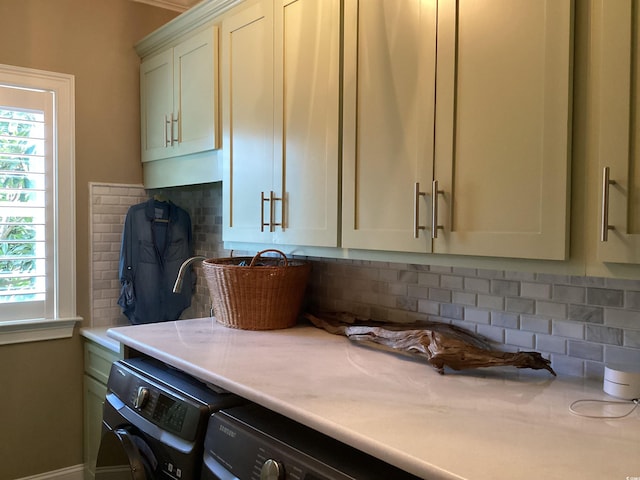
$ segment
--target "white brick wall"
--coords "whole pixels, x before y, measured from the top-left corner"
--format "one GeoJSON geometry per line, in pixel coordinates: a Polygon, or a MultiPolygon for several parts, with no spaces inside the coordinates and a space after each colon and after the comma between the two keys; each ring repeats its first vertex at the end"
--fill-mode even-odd
{"type": "Polygon", "coordinates": [[[87,327],[106,327],[129,323],[117,303],[120,292],[120,284],[118,276],[118,269],[122,231],[126,214],[130,206],[147,200],[147,194],[142,185],[133,185],[89,183],[90,211],[90,245],[91,315],[87,327]]]}

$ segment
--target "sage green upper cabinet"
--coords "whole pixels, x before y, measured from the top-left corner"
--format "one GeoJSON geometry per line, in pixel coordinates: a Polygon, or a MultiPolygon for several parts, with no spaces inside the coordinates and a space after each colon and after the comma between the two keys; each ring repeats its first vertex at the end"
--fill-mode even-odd
{"type": "Polygon", "coordinates": [[[571,96],[572,0],[480,0],[472,2],[403,0],[345,0],[343,191],[343,246],[352,248],[545,259],[567,258],[571,96]]]}
{"type": "Polygon", "coordinates": [[[319,246],[337,246],[338,237],[339,98],[340,24],[340,0],[270,0],[257,3],[223,20],[223,141],[225,146],[223,159],[224,241],[232,241],[319,246]]]}
{"type": "Polygon", "coordinates": [[[262,226],[264,222],[264,206],[260,199],[261,192],[269,197],[273,180],[274,129],[273,120],[273,10],[268,2],[261,2],[224,20],[222,27],[222,53],[223,143],[224,147],[223,162],[223,188],[224,222],[223,235],[225,240],[252,241],[268,243],[271,237],[270,231],[262,226]]]}
{"type": "Polygon", "coordinates": [[[173,47],[142,60],[140,71],[141,91],[141,123],[142,161],[145,162],[181,156],[212,150],[218,147],[217,76],[217,27],[210,26],[177,42],[173,47]]]}
{"type": "Polygon", "coordinates": [[[436,3],[417,0],[347,0],[344,7],[343,194],[342,247],[413,252],[431,251],[431,237],[419,229],[427,220],[427,203],[424,196],[416,196],[415,191],[430,188],[432,179],[435,84],[436,3]]]}
{"type": "Polygon", "coordinates": [[[594,3],[593,19],[599,36],[594,43],[593,56],[597,82],[597,124],[598,157],[601,186],[600,195],[598,260],[605,262],[628,263],[640,263],[640,134],[637,129],[640,124],[640,83],[638,79],[640,60],[640,11],[631,0],[599,0],[594,3]]]}

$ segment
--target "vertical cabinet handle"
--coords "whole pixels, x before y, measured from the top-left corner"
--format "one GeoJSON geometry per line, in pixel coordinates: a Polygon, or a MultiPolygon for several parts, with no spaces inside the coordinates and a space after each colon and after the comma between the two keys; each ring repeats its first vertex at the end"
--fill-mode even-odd
{"type": "Polygon", "coordinates": [[[601,241],[604,242],[608,241],[608,232],[615,229],[615,227],[609,224],[609,189],[610,185],[614,185],[616,182],[610,179],[610,167],[604,167],[602,181],[602,193],[601,216],[601,241]]]}
{"type": "Polygon", "coordinates": [[[420,192],[420,185],[418,181],[414,185],[414,224],[413,222],[414,230],[414,238],[419,238],[419,230],[426,230],[426,227],[419,225],[419,207],[420,197],[426,196],[426,192],[420,192]]]}
{"type": "MultiPolygon", "coordinates": [[[[282,223],[274,223],[274,215],[275,201],[280,201],[283,199],[275,196],[275,192],[271,191],[269,193],[269,197],[266,197],[264,191],[261,194],[261,220],[260,231],[262,232],[266,231],[264,227],[269,227],[269,232],[274,232],[276,226],[282,226],[282,223]],[[265,223],[264,204],[268,202],[269,204],[269,217],[268,222],[265,223]]],[[[284,206],[282,213],[284,216],[284,206]]]]}
{"type": "Polygon", "coordinates": [[[169,134],[168,136],[167,129],[168,127],[171,128],[171,123],[169,120],[167,115],[164,115],[164,146],[167,147],[170,145],[169,134]]]}
{"type": "Polygon", "coordinates": [[[443,194],[444,191],[438,189],[438,181],[433,179],[432,186],[432,214],[431,221],[432,219],[431,231],[431,235],[432,239],[436,239],[438,234],[438,230],[445,228],[438,224],[438,195],[443,194]]]}
{"type": "MultiPolygon", "coordinates": [[[[266,198],[263,190],[261,193],[261,202],[260,206],[261,214],[260,231],[264,233],[264,227],[266,226],[270,226],[271,221],[270,217],[269,222],[265,223],[264,206],[265,202],[270,202],[270,198],[266,198]]],[[[270,209],[271,211],[271,207],[270,205],[270,209]]]]}
{"type": "Polygon", "coordinates": [[[274,233],[276,225],[277,226],[281,226],[282,228],[282,222],[277,224],[274,220],[275,204],[276,201],[283,201],[282,197],[277,197],[275,196],[275,192],[271,191],[270,192],[270,231],[274,233]]]}
{"type": "Polygon", "coordinates": [[[164,114],[164,143],[165,147],[172,146],[180,141],[178,115],[174,116],[173,112],[169,115],[164,114]],[[174,124],[176,125],[175,129],[178,137],[174,134],[174,124]]]}
{"type": "Polygon", "coordinates": [[[172,132],[171,139],[171,143],[173,146],[174,142],[176,143],[180,143],[181,139],[181,135],[179,119],[179,113],[176,114],[174,119],[174,116],[172,112],[171,117],[172,121],[171,132],[172,132]],[[175,134],[174,131],[174,124],[175,126],[175,134]]]}

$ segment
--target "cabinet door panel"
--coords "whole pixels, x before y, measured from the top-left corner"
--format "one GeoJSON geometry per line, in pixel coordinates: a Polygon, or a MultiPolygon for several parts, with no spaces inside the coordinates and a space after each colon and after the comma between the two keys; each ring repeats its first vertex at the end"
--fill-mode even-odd
{"type": "Polygon", "coordinates": [[[443,193],[438,195],[439,219],[443,227],[434,243],[434,252],[532,258],[565,259],[567,249],[567,234],[572,12],[571,0],[486,0],[473,2],[442,2],[439,10],[435,177],[443,193]]]}
{"type": "Polygon", "coordinates": [[[217,28],[211,27],[199,33],[178,45],[174,49],[174,115],[178,120],[178,131],[173,134],[178,139],[175,155],[183,155],[217,148],[217,104],[216,93],[218,89],[217,84],[217,28]]]}
{"type": "Polygon", "coordinates": [[[103,407],[107,391],[106,385],[99,382],[85,374],[83,377],[84,382],[84,424],[83,429],[84,457],[85,467],[90,478],[94,478],[95,474],[96,461],[99,449],[102,431],[102,427],[103,407]]]}
{"type": "Polygon", "coordinates": [[[285,225],[276,230],[276,242],[320,246],[337,246],[338,209],[339,113],[340,6],[339,0],[289,0],[276,2],[275,35],[275,83],[276,87],[275,112],[275,161],[274,189],[281,197],[284,192],[284,209],[276,208],[276,221],[285,225]],[[280,212],[284,212],[284,221],[280,212]]]}
{"type": "Polygon", "coordinates": [[[166,51],[142,62],[140,70],[141,92],[141,130],[142,162],[166,158],[171,155],[171,150],[167,147],[168,133],[170,128],[166,123],[173,110],[173,58],[172,51],[166,51]]]}
{"type": "Polygon", "coordinates": [[[178,127],[173,136],[178,141],[175,145],[175,155],[183,155],[217,148],[217,101],[216,97],[217,87],[217,28],[213,27],[205,30],[177,45],[174,49],[174,117],[178,119],[178,127]]]}
{"type": "Polygon", "coordinates": [[[224,117],[224,159],[223,174],[224,222],[224,241],[270,242],[272,235],[266,227],[264,232],[260,232],[261,208],[267,221],[270,207],[261,203],[260,191],[268,197],[273,183],[274,130],[273,126],[273,13],[269,3],[261,2],[223,21],[223,65],[225,76],[223,81],[224,117]]]}
{"type": "Polygon", "coordinates": [[[428,196],[414,197],[414,184],[419,183],[422,190],[428,189],[432,177],[436,15],[434,2],[386,0],[356,1],[346,1],[344,17],[344,112],[343,145],[343,247],[422,252],[430,251],[431,241],[427,230],[420,231],[419,238],[414,238],[414,208],[418,205],[420,225],[427,224],[428,196]]]}
{"type": "MultiPolygon", "coordinates": [[[[640,9],[634,7],[629,0],[603,0],[594,3],[594,23],[600,35],[600,48],[595,53],[599,76],[598,93],[598,151],[600,174],[607,166],[610,171],[610,182],[608,200],[608,225],[612,227],[608,232],[606,241],[600,240],[598,246],[598,259],[605,262],[640,263],[640,136],[638,129],[640,118],[640,48],[640,9]]],[[[603,231],[602,208],[599,212],[599,234],[603,231]]],[[[600,188],[600,205],[604,202],[600,188]]]]}

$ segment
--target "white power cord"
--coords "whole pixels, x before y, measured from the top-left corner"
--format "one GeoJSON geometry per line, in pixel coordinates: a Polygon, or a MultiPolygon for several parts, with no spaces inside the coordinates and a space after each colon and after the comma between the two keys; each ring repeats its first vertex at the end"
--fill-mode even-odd
{"type": "Polygon", "coordinates": [[[640,403],[640,399],[634,399],[626,401],[600,400],[594,399],[581,399],[573,402],[569,407],[570,412],[576,415],[589,418],[606,419],[617,419],[626,417],[632,414],[638,407],[640,403]],[[615,404],[633,404],[631,410],[624,414],[620,415],[591,415],[582,413],[574,409],[578,404],[587,403],[587,402],[592,403],[615,404]]]}

